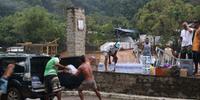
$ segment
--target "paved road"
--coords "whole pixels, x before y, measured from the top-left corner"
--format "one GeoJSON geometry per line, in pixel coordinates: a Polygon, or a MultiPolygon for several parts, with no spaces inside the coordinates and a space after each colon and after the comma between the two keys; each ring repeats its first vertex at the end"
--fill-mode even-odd
{"type": "MultiPolygon", "coordinates": [[[[102,98],[103,96],[102,100],[123,100],[121,99],[126,100],[187,100],[189,99],[183,99],[173,98],[157,97],[142,96],[140,95],[128,95],[124,94],[110,93],[101,92],[102,98]],[[112,98],[114,97],[115,99],[112,98]],[[119,99],[116,99],[117,98],[119,99]]],[[[79,95],[78,97],[77,91],[65,91],[62,96],[62,100],[80,100],[79,95]]],[[[85,100],[98,100],[98,99],[95,95],[94,97],[94,93],[90,91],[85,91],[84,94],[85,94],[84,96],[85,100]]],[[[25,99],[28,100],[41,100],[39,99],[25,99]]],[[[57,100],[56,98],[53,100],[57,100]]],[[[191,99],[190,100],[194,100],[192,99],[191,99]]]]}
{"type": "MultiPolygon", "coordinates": [[[[70,96],[66,97],[63,97],[62,100],[79,100],[81,99],[77,96],[70,96]]],[[[94,96],[85,96],[85,100],[98,100],[98,98],[94,96]]],[[[104,100],[120,100],[118,99],[113,99],[105,98],[101,98],[104,100]]],[[[25,99],[28,100],[41,100],[39,99],[25,99]]],[[[53,99],[56,100],[58,99],[53,99]]]]}

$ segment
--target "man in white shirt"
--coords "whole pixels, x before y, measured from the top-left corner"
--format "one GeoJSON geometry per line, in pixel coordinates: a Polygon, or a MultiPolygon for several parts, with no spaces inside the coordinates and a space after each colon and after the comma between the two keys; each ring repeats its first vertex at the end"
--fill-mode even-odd
{"type": "Polygon", "coordinates": [[[188,23],[187,22],[183,22],[182,26],[183,28],[181,32],[181,37],[180,35],[181,39],[181,52],[179,57],[183,59],[186,59],[186,54],[188,57],[188,59],[192,59],[192,54],[191,47],[192,45],[193,31],[192,29],[188,27],[188,23]]]}

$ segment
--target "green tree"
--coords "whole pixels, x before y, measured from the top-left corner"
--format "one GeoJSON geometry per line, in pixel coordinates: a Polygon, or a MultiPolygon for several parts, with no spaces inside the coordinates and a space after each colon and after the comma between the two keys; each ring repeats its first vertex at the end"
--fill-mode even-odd
{"type": "Polygon", "coordinates": [[[7,17],[6,17],[0,20],[0,46],[8,46],[13,44],[17,42],[19,38],[15,38],[18,37],[17,34],[15,34],[12,30],[14,29],[13,24],[14,24],[13,17],[9,16],[7,17]]]}
{"type": "Polygon", "coordinates": [[[190,4],[183,2],[185,1],[179,0],[152,0],[146,4],[143,8],[139,10],[135,17],[136,23],[138,28],[144,32],[145,32],[154,36],[159,35],[164,39],[161,40],[165,40],[162,42],[167,42],[172,36],[177,35],[177,29],[179,29],[180,23],[183,21],[189,21],[193,19],[194,7],[190,4]]]}
{"type": "Polygon", "coordinates": [[[85,8],[86,9],[86,13],[89,14],[97,12],[101,14],[101,15],[113,17],[124,17],[128,19],[129,20],[131,20],[135,13],[137,13],[138,8],[142,7],[145,3],[149,1],[150,0],[71,0],[73,4],[73,5],[85,8]]]}
{"type": "Polygon", "coordinates": [[[114,33],[113,32],[113,26],[112,21],[110,17],[104,16],[97,14],[91,14],[93,15],[87,16],[87,28],[89,35],[88,33],[87,40],[87,44],[94,46],[100,47],[99,46],[109,40],[112,40],[113,38],[114,33]]]}
{"type": "Polygon", "coordinates": [[[16,21],[13,26],[15,26],[14,27],[13,31],[16,33],[25,35],[25,38],[22,40],[25,41],[31,41],[36,42],[45,41],[49,41],[54,39],[63,33],[64,28],[63,28],[62,24],[59,23],[53,15],[47,12],[44,8],[38,7],[32,7],[34,8],[29,8],[24,10],[21,12],[17,12],[14,16],[16,17],[16,21]]]}
{"type": "Polygon", "coordinates": [[[17,12],[13,15],[8,16],[3,18],[0,23],[0,27],[1,27],[0,31],[1,37],[3,34],[7,38],[7,40],[5,39],[4,38],[2,43],[9,42],[9,39],[13,41],[12,42],[12,43],[21,42],[31,41],[35,43],[38,43],[47,41],[51,41],[59,37],[63,38],[64,37],[65,29],[65,24],[56,19],[57,18],[53,15],[47,12],[44,8],[40,7],[33,7],[31,8],[27,8],[20,12],[17,12]],[[14,40],[13,38],[14,36],[14,40]]]}
{"type": "Polygon", "coordinates": [[[193,15],[194,19],[198,20],[199,19],[200,21],[200,15],[199,11],[200,9],[200,5],[196,5],[198,6],[195,6],[194,10],[194,14],[193,15]]]}
{"type": "Polygon", "coordinates": [[[28,7],[28,4],[20,0],[0,0],[0,17],[8,16],[9,15],[14,13],[19,10],[21,10],[26,7],[28,7]]]}

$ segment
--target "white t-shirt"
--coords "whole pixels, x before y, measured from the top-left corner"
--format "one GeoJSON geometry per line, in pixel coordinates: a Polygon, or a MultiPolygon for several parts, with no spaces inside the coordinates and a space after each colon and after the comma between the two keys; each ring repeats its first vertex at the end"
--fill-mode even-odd
{"type": "Polygon", "coordinates": [[[68,68],[70,73],[75,74],[76,74],[78,70],[74,67],[76,66],[71,65],[67,65],[67,69],[68,68]]]}
{"type": "Polygon", "coordinates": [[[109,46],[104,50],[106,51],[103,51],[104,56],[108,56],[108,54],[110,51],[112,55],[113,54],[120,49],[117,48],[113,46],[115,45],[111,45],[109,46]]]}
{"type": "Polygon", "coordinates": [[[173,56],[172,51],[172,49],[168,47],[166,49],[165,47],[164,54],[165,52],[164,57],[165,60],[170,60],[171,56],[173,56]]]}
{"type": "Polygon", "coordinates": [[[193,31],[191,28],[192,32],[190,32],[187,30],[183,29],[181,32],[182,41],[181,46],[182,47],[192,45],[192,43],[193,31]]]}
{"type": "Polygon", "coordinates": [[[105,52],[109,52],[111,49],[111,48],[115,47],[113,45],[109,45],[105,50],[105,52]]]}

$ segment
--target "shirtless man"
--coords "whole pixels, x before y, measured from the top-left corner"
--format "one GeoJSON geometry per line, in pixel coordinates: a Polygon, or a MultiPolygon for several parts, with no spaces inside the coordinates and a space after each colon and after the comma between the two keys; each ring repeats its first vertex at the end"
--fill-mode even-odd
{"type": "Polygon", "coordinates": [[[95,58],[94,57],[90,57],[86,58],[85,56],[82,56],[81,59],[83,63],[79,66],[78,70],[75,75],[77,76],[81,74],[83,74],[84,78],[84,80],[79,87],[78,90],[79,95],[81,100],[85,100],[84,99],[82,91],[85,90],[92,89],[96,94],[99,99],[100,100],[101,100],[101,96],[98,90],[97,89],[96,83],[94,79],[93,72],[91,65],[91,63],[95,61],[95,58]]]}

